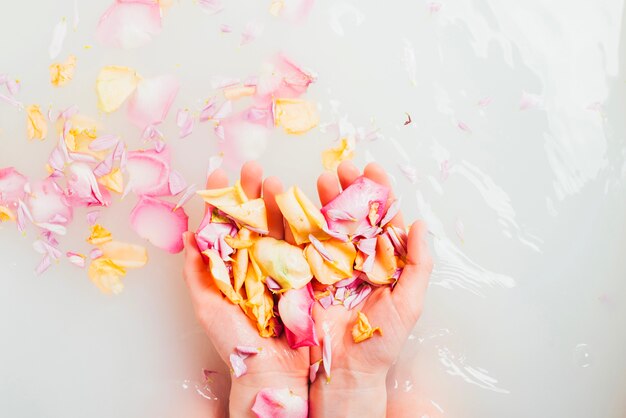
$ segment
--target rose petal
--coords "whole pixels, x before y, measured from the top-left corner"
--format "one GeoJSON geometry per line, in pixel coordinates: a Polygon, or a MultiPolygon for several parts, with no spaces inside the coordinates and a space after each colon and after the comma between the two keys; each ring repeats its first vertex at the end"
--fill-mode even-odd
{"type": "Polygon", "coordinates": [[[310,236],[323,239],[327,238],[327,234],[323,231],[326,226],[326,222],[320,211],[298,187],[292,186],[286,192],[276,195],[276,202],[282,214],[287,222],[297,244],[299,245],[310,241],[310,236]]]}
{"type": "Polygon", "coordinates": [[[120,137],[117,135],[102,135],[93,140],[89,145],[89,149],[93,151],[103,151],[111,149],[116,147],[120,141],[120,137]]]}
{"type": "Polygon", "coordinates": [[[179,135],[180,138],[184,138],[188,136],[192,133],[195,124],[195,120],[191,114],[188,109],[179,109],[177,116],[177,126],[180,128],[179,135]]]}
{"type": "Polygon", "coordinates": [[[187,184],[183,176],[176,170],[171,170],[168,181],[171,196],[174,196],[178,194],[186,188],[187,184]]]}
{"type": "Polygon", "coordinates": [[[323,339],[322,358],[322,362],[324,370],[326,375],[327,383],[329,383],[331,378],[332,354],[332,343],[329,328],[327,323],[323,324],[324,335],[323,339]]]}
{"type": "Polygon", "coordinates": [[[312,384],[316,379],[318,371],[320,367],[320,362],[321,364],[322,360],[319,360],[310,365],[309,370],[309,379],[312,384]]]}
{"type": "Polygon", "coordinates": [[[158,153],[156,150],[132,151],[127,154],[127,162],[126,166],[129,176],[129,186],[136,194],[140,195],[159,196],[170,195],[170,156],[168,148],[158,153]]]}
{"type": "Polygon", "coordinates": [[[296,289],[302,288],[308,284],[312,278],[312,274],[309,265],[306,260],[301,249],[286,242],[269,237],[262,237],[256,241],[252,247],[251,256],[259,266],[265,276],[270,276],[280,285],[283,290],[296,289]]]}
{"type": "Polygon", "coordinates": [[[393,219],[399,212],[400,211],[401,199],[396,199],[388,208],[384,216],[380,221],[380,226],[383,227],[393,219]]]}
{"type": "Polygon", "coordinates": [[[12,208],[16,209],[18,200],[25,198],[25,187],[28,181],[26,177],[20,173],[13,167],[8,167],[0,169],[0,204],[12,208]]]}
{"type": "Polygon", "coordinates": [[[51,42],[48,50],[50,59],[55,59],[59,54],[63,46],[64,41],[67,33],[67,22],[64,16],[55,26],[53,32],[51,42]]]}
{"type": "Polygon", "coordinates": [[[243,357],[238,353],[231,353],[229,357],[231,366],[232,373],[235,378],[237,378],[243,375],[247,372],[247,367],[244,361],[245,357],[243,357]]]}
{"type": "Polygon", "coordinates": [[[68,59],[63,63],[55,63],[51,64],[49,68],[50,76],[50,81],[53,86],[58,87],[63,86],[73,79],[76,63],[76,55],[69,55],[68,59]]]}
{"type": "Polygon", "coordinates": [[[29,139],[35,139],[42,140],[46,138],[47,132],[47,124],[46,120],[41,111],[39,105],[31,105],[26,108],[27,118],[27,135],[29,139]]]}
{"type": "Polygon", "coordinates": [[[142,130],[149,125],[155,125],[164,121],[175,98],[179,89],[179,83],[175,76],[167,75],[163,75],[157,77],[141,80],[138,85],[134,93],[130,98],[128,102],[128,116],[132,123],[142,130]]]}
{"type": "Polygon", "coordinates": [[[198,3],[202,10],[207,13],[212,15],[218,13],[224,9],[224,7],[221,0],[198,0],[198,3]]]}
{"type": "Polygon", "coordinates": [[[106,258],[98,258],[91,261],[91,262],[88,268],[88,275],[92,282],[105,294],[120,294],[124,286],[120,279],[126,274],[125,269],[117,265],[112,261],[106,258]]]}
{"type": "Polygon", "coordinates": [[[107,206],[110,202],[110,197],[107,191],[101,188],[91,168],[85,163],[75,162],[68,166],[66,170],[68,178],[66,194],[70,203],[77,205],[91,206],[95,205],[100,206],[107,206]]]}
{"type": "Polygon", "coordinates": [[[212,278],[219,289],[233,304],[238,304],[242,302],[242,298],[240,294],[235,291],[231,282],[229,271],[223,260],[220,256],[219,253],[212,249],[208,249],[202,252],[209,260],[209,267],[212,278]]]}
{"type": "Polygon", "coordinates": [[[341,162],[348,160],[352,160],[354,157],[354,149],[355,145],[353,140],[349,138],[342,138],[338,146],[336,147],[327,149],[322,152],[322,163],[325,169],[328,170],[335,171],[341,162]]]}
{"type": "Polygon", "coordinates": [[[298,99],[276,99],[274,103],[274,121],[276,126],[282,126],[284,130],[287,134],[302,134],[312,129],[319,124],[319,116],[317,106],[313,103],[298,99]]]}
{"type": "Polygon", "coordinates": [[[291,289],[281,295],[278,305],[279,314],[285,326],[285,334],[289,344],[292,349],[309,346],[314,346],[318,345],[318,341],[315,330],[315,324],[311,316],[312,312],[312,306],[315,301],[311,284],[299,289],[291,289]]]}
{"type": "Polygon", "coordinates": [[[240,47],[250,43],[261,35],[263,31],[264,27],[262,23],[258,21],[252,21],[247,23],[241,35],[240,47]]]}
{"type": "Polygon", "coordinates": [[[357,321],[354,325],[352,329],[352,336],[355,343],[359,343],[366,340],[370,338],[377,332],[382,336],[382,330],[378,327],[372,328],[367,317],[364,313],[359,311],[358,314],[357,321]]]}
{"type": "Polygon", "coordinates": [[[29,211],[32,215],[33,221],[39,223],[46,223],[58,215],[62,216],[69,221],[71,221],[73,211],[63,192],[53,179],[49,178],[41,182],[34,183],[32,187],[32,192],[27,202],[29,211]]]}
{"type": "Polygon", "coordinates": [[[98,23],[96,36],[99,42],[107,46],[118,47],[126,49],[136,48],[142,46],[147,43],[156,35],[161,32],[161,13],[160,6],[158,1],[133,0],[116,0],[106,11],[101,17],[98,23]]]}
{"type": "Polygon", "coordinates": [[[324,258],[313,242],[305,248],[305,256],[313,274],[319,283],[330,285],[342,280],[353,276],[353,266],[356,256],[356,250],[354,246],[351,242],[345,242],[335,239],[330,239],[319,243],[319,246],[323,248],[328,255],[329,260],[324,258]]]}
{"type": "Polygon", "coordinates": [[[182,208],[174,210],[175,205],[171,203],[162,201],[148,196],[142,196],[137,204],[132,211],[130,216],[131,226],[138,235],[147,240],[157,247],[165,250],[171,253],[177,253],[183,250],[183,246],[182,233],[188,230],[188,217],[182,208]]]}
{"type": "Polygon", "coordinates": [[[66,256],[69,262],[78,267],[83,268],[85,267],[86,263],[86,256],[82,254],[74,252],[68,252],[67,251],[66,256]]]}
{"type": "Polygon", "coordinates": [[[139,268],[144,266],[148,260],[147,250],[142,246],[115,241],[108,241],[98,246],[102,251],[102,257],[109,259],[117,265],[125,269],[132,268],[139,268]]]}
{"type": "Polygon", "coordinates": [[[267,388],[262,390],[257,393],[252,410],[258,418],[306,418],[308,415],[308,406],[306,400],[296,395],[290,390],[286,388],[284,389],[267,388]]]}
{"type": "Polygon", "coordinates": [[[98,98],[98,108],[104,112],[109,113],[117,110],[136,89],[141,78],[133,69],[127,67],[117,66],[106,66],[101,69],[96,81],[96,91],[98,98]]]}
{"type": "Polygon", "coordinates": [[[193,184],[191,185],[185,189],[185,191],[181,196],[176,204],[175,209],[182,207],[196,194],[197,190],[197,185],[193,184]]]}
{"type": "Polygon", "coordinates": [[[44,255],[42,259],[35,269],[35,271],[36,275],[40,275],[50,268],[51,264],[51,260],[49,256],[48,255],[44,255]]]}

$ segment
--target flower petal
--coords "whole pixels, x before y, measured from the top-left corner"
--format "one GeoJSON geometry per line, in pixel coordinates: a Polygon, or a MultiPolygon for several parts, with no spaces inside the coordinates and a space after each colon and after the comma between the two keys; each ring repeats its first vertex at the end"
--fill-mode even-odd
{"type": "Polygon", "coordinates": [[[158,196],[171,195],[169,182],[170,178],[170,154],[167,148],[160,152],[155,151],[157,150],[132,151],[127,154],[127,161],[126,166],[129,176],[129,187],[138,195],[158,196]]]}
{"type": "Polygon", "coordinates": [[[366,340],[370,338],[377,332],[382,336],[382,331],[379,327],[373,328],[372,327],[367,317],[364,313],[359,311],[357,315],[358,315],[357,320],[352,329],[352,336],[355,343],[359,343],[366,340]]]}
{"type": "Polygon", "coordinates": [[[151,125],[157,125],[164,121],[175,98],[179,89],[179,83],[175,76],[167,75],[163,75],[148,79],[144,79],[140,81],[134,93],[130,98],[128,102],[128,116],[132,123],[142,130],[151,125]]]}
{"type": "Polygon", "coordinates": [[[168,181],[170,193],[173,197],[184,190],[188,186],[183,176],[176,170],[172,170],[169,176],[168,181]]]}
{"type": "Polygon", "coordinates": [[[322,356],[322,362],[324,370],[326,375],[327,383],[329,383],[331,378],[332,354],[332,342],[328,324],[324,322],[323,327],[324,335],[323,339],[322,356]]]}
{"type": "Polygon", "coordinates": [[[28,179],[14,168],[12,167],[8,167],[0,169],[0,204],[12,208],[16,209],[18,200],[25,198],[25,189],[28,179]]]}
{"type": "Polygon", "coordinates": [[[334,238],[319,243],[332,260],[328,260],[324,258],[314,244],[309,244],[305,249],[305,256],[317,281],[323,284],[330,285],[342,280],[353,276],[353,266],[356,256],[356,250],[352,242],[343,242],[334,238]]]}
{"type": "Polygon", "coordinates": [[[209,260],[209,267],[211,275],[215,283],[222,293],[234,304],[238,304],[243,301],[241,295],[235,291],[231,282],[230,275],[227,267],[217,251],[212,249],[208,249],[202,252],[209,260]]]}
{"type": "Polygon", "coordinates": [[[118,47],[126,49],[136,48],[142,46],[147,43],[156,35],[161,32],[161,9],[158,1],[134,0],[116,0],[106,11],[101,17],[98,23],[96,36],[99,42],[107,46],[118,47]]]}
{"type": "Polygon", "coordinates": [[[126,269],[131,268],[139,268],[144,266],[148,262],[148,257],[146,248],[138,245],[130,244],[117,241],[108,241],[98,246],[102,251],[102,257],[109,259],[118,266],[126,269]]]}
{"type": "Polygon", "coordinates": [[[49,52],[50,59],[55,59],[59,54],[63,46],[64,41],[67,33],[67,22],[64,16],[55,26],[53,32],[51,41],[48,52],[49,52]]]}
{"type": "Polygon", "coordinates": [[[354,157],[354,149],[355,145],[353,139],[346,138],[342,138],[338,146],[336,147],[327,149],[322,152],[322,164],[326,170],[335,171],[341,162],[348,160],[352,160],[354,157]]]}
{"type": "Polygon", "coordinates": [[[121,279],[126,273],[125,269],[117,265],[109,259],[105,258],[97,258],[90,263],[88,270],[88,275],[92,282],[105,294],[119,294],[123,289],[123,285],[121,279]]]}
{"type": "Polygon", "coordinates": [[[46,138],[47,132],[47,124],[46,120],[41,111],[39,105],[31,105],[26,108],[27,120],[27,135],[29,139],[35,139],[42,140],[46,138]]]}
{"type": "Polygon", "coordinates": [[[286,388],[284,389],[266,388],[258,392],[251,410],[256,414],[257,418],[306,418],[308,415],[308,405],[306,400],[296,395],[290,390],[286,388]]]}
{"type": "Polygon", "coordinates": [[[251,248],[251,257],[258,265],[265,276],[270,276],[280,285],[283,290],[296,289],[303,288],[313,278],[309,265],[306,260],[301,249],[286,242],[269,237],[262,237],[257,240],[251,248]]]}
{"type": "Polygon", "coordinates": [[[276,99],[274,103],[274,121],[276,126],[282,126],[284,130],[287,134],[302,134],[312,129],[319,124],[319,115],[316,104],[298,99],[276,99]]]}
{"type": "Polygon", "coordinates": [[[147,240],[157,247],[165,250],[171,253],[179,253],[183,248],[182,233],[188,230],[188,217],[183,208],[174,209],[175,205],[169,202],[162,201],[148,196],[142,196],[137,204],[132,211],[130,216],[131,226],[138,235],[147,240]]]}
{"type": "Polygon", "coordinates": [[[50,74],[50,81],[52,85],[56,87],[60,87],[68,83],[73,78],[76,65],[76,55],[69,55],[68,59],[63,63],[55,63],[51,64],[49,68],[50,74]]]}
{"type": "Polygon", "coordinates": [[[276,195],[276,202],[280,210],[288,224],[296,242],[298,245],[310,242],[309,236],[311,235],[319,239],[325,239],[329,236],[323,230],[326,226],[326,222],[320,211],[298,187],[294,186],[289,188],[286,192],[276,195]]]}
{"type": "Polygon", "coordinates": [[[96,81],[96,91],[98,98],[98,108],[105,113],[109,113],[118,109],[135,90],[141,78],[133,69],[121,66],[106,66],[101,69],[96,81]]]}
{"type": "Polygon", "coordinates": [[[318,345],[318,341],[315,330],[315,324],[311,316],[313,304],[315,301],[311,284],[309,282],[307,286],[297,289],[292,289],[282,294],[278,303],[278,309],[280,317],[285,327],[285,334],[289,344],[292,349],[309,346],[314,346],[318,345]]]}
{"type": "Polygon", "coordinates": [[[30,197],[28,199],[27,203],[34,222],[39,223],[47,223],[57,216],[61,216],[69,221],[72,219],[73,210],[66,198],[61,188],[56,184],[51,177],[41,182],[33,183],[30,197]]]}

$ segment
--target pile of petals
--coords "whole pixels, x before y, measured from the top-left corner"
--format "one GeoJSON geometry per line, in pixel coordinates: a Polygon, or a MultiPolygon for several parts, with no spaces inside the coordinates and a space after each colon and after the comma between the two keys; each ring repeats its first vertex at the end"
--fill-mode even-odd
{"type": "MultiPolygon", "coordinates": [[[[240,306],[243,311],[256,325],[261,336],[268,337],[279,336],[282,328],[291,348],[319,345],[311,312],[316,301],[325,309],[333,305],[342,305],[349,309],[355,308],[365,300],[375,286],[392,286],[400,276],[406,260],[406,231],[389,223],[398,212],[398,201],[390,201],[389,188],[364,177],[359,177],[339,195],[319,210],[298,187],[291,187],[285,192],[276,196],[276,201],[294,238],[294,245],[268,236],[266,209],[263,199],[248,199],[239,182],[231,187],[197,192],[208,205],[209,209],[196,233],[197,244],[208,261],[210,271],[217,286],[229,301],[240,306]]],[[[354,339],[359,342],[371,337],[377,329],[372,330],[364,315],[360,315],[354,339]]]]}

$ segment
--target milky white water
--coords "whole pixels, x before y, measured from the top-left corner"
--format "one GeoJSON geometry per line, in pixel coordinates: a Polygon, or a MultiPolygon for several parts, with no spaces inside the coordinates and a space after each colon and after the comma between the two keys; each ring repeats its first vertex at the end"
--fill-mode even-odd
{"type": "MultiPolygon", "coordinates": [[[[378,128],[379,140],[358,142],[356,162],[378,161],[390,170],[407,219],[422,217],[428,222],[436,261],[424,313],[388,383],[392,395],[409,390],[450,417],[620,418],[626,416],[626,142],[626,16],[622,0],[463,0],[374,2],[370,1],[318,1],[306,22],[295,25],[270,16],[267,1],[228,1],[224,12],[210,17],[191,1],[181,0],[165,15],[163,32],[142,49],[127,51],[99,47],[94,40],[94,27],[108,0],[77,0],[80,22],[75,32],[70,28],[60,56],[78,55],[76,78],[63,89],[53,89],[48,83],[48,48],[54,26],[64,15],[73,20],[73,0],[0,1],[0,70],[22,80],[21,101],[63,107],[75,104],[126,139],[132,147],[140,147],[139,133],[121,113],[98,115],[93,83],[101,66],[112,64],[131,66],[148,76],[173,72],[183,84],[164,130],[174,151],[174,164],[191,183],[203,184],[209,157],[215,154],[216,139],[208,125],[199,126],[189,138],[178,140],[173,116],[179,107],[196,106],[211,95],[210,79],[218,75],[242,77],[259,73],[262,63],[280,50],[319,76],[306,95],[320,103],[323,123],[345,120],[357,128],[378,128]],[[264,28],[258,40],[239,48],[239,34],[250,21],[264,28]],[[221,23],[232,24],[233,34],[220,34],[221,23]],[[407,112],[413,123],[404,126],[407,112]]],[[[106,298],[89,282],[84,271],[63,262],[38,278],[32,272],[40,257],[32,249],[33,236],[22,237],[12,224],[0,226],[0,415],[10,417],[202,417],[207,403],[226,396],[219,384],[207,389],[201,381],[203,367],[228,374],[195,321],[181,275],[182,255],[170,256],[148,245],[151,260],[146,268],[129,273],[123,294],[106,298]]],[[[274,131],[260,160],[268,172],[314,193],[315,178],[322,170],[319,153],[333,143],[331,128],[291,138],[274,131]]],[[[34,179],[45,176],[44,163],[55,141],[29,143],[25,138],[24,113],[0,101],[0,167],[12,165],[34,179]]],[[[133,196],[105,211],[102,220],[119,239],[134,242],[141,240],[129,229],[128,215],[135,201],[133,196]]],[[[84,249],[88,225],[79,211],[62,246],[84,249]]],[[[200,221],[201,201],[188,204],[192,228],[200,221]]]]}

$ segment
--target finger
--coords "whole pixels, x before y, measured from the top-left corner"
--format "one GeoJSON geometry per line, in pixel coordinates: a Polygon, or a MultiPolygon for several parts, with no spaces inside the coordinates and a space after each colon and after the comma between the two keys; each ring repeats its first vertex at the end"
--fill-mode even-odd
{"type": "Polygon", "coordinates": [[[269,177],[263,181],[263,199],[264,199],[267,212],[267,217],[269,233],[269,236],[281,240],[284,238],[284,227],[282,214],[276,202],[275,196],[283,192],[282,182],[276,177],[269,177]]]}
{"type": "MultiPolygon", "coordinates": [[[[389,199],[391,200],[395,199],[395,196],[387,175],[384,169],[378,164],[372,162],[367,165],[364,170],[364,176],[375,182],[384,186],[388,187],[390,191],[389,195],[389,199]]],[[[391,224],[400,228],[404,228],[403,218],[401,212],[398,212],[395,217],[391,220],[391,224]]]]}
{"type": "Polygon", "coordinates": [[[361,174],[359,169],[350,161],[343,161],[339,166],[337,170],[338,175],[341,185],[342,189],[345,189],[357,179],[361,174]]]}
{"type": "Polygon", "coordinates": [[[263,170],[260,164],[254,161],[248,161],[242,166],[241,173],[241,184],[244,191],[249,199],[256,199],[261,197],[263,170]]]}
{"type": "Polygon", "coordinates": [[[411,328],[420,315],[429,278],[432,270],[433,262],[426,240],[427,227],[423,221],[417,221],[410,228],[407,240],[407,262],[392,292],[392,297],[396,306],[401,313],[411,320],[411,328]]]}
{"type": "MultiPolygon", "coordinates": [[[[224,188],[228,186],[228,178],[226,172],[222,169],[217,169],[211,173],[207,179],[206,188],[209,189],[215,189],[224,188]]],[[[210,207],[208,204],[205,204],[205,216],[208,211],[210,207]]]]}
{"type": "Polygon", "coordinates": [[[336,175],[326,172],[318,176],[317,186],[319,199],[322,206],[326,205],[328,203],[336,197],[340,192],[339,186],[336,175]]]}

